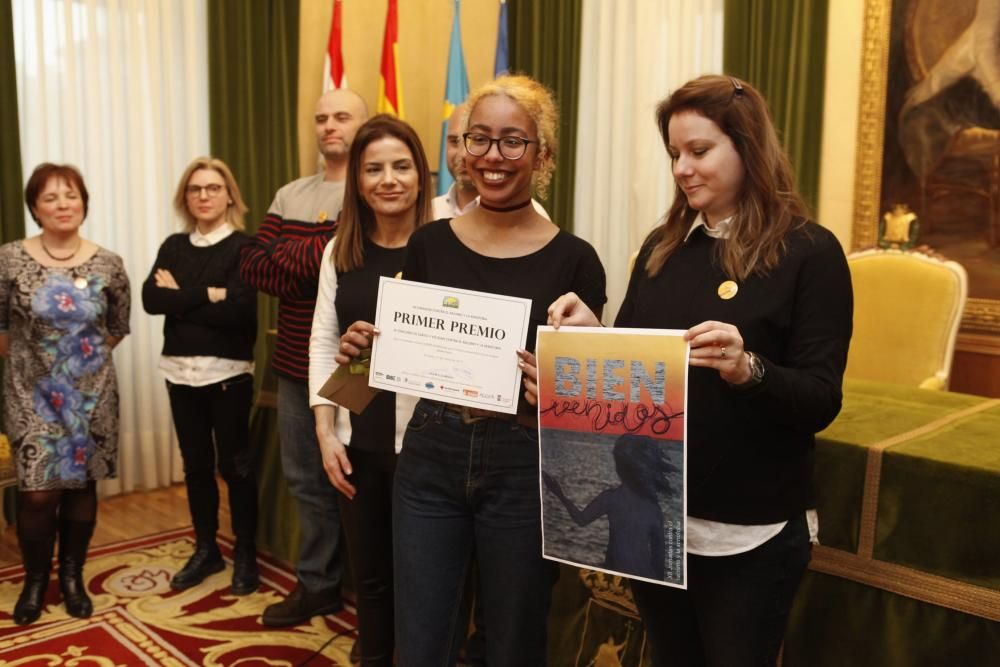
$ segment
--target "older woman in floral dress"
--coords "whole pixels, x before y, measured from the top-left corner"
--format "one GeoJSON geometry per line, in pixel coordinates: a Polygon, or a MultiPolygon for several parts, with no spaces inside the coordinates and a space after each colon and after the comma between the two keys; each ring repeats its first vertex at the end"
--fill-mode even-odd
{"type": "Polygon", "coordinates": [[[58,533],[60,590],[69,615],[85,619],[94,611],[83,581],[83,566],[96,518],[96,481],[116,476],[118,420],[118,395],[111,351],[129,331],[130,286],[120,257],[81,237],[79,231],[88,209],[88,193],[81,174],[71,166],[46,163],[35,169],[26,186],[25,199],[41,234],[0,246],[0,355],[6,359],[3,385],[5,426],[14,449],[18,478],[17,531],[25,572],[24,586],[13,611],[14,622],[24,625],[37,621],[44,607],[54,545],[58,533]]]}

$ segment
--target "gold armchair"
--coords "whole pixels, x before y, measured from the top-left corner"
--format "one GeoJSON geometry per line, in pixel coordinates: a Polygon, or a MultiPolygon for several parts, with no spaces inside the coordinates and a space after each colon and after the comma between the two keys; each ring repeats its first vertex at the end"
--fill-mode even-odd
{"type": "Polygon", "coordinates": [[[846,377],[914,385],[928,389],[947,389],[956,339],[967,295],[967,274],[958,262],[937,259],[921,253],[889,250],[865,250],[848,256],[854,291],[854,331],[848,357],[846,377]]]}

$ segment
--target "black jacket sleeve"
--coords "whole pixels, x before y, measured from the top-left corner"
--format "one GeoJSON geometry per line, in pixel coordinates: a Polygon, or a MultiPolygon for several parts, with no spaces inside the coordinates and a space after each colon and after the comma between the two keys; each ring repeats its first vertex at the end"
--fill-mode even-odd
{"type": "Polygon", "coordinates": [[[173,273],[176,267],[172,260],[176,253],[175,236],[167,239],[160,248],[155,262],[149,274],[142,287],[142,298],[143,306],[147,313],[155,315],[175,315],[180,316],[194,308],[209,301],[206,287],[183,286],[179,289],[156,287],[155,274],[158,269],[165,269],[173,273]]]}
{"type": "Polygon", "coordinates": [[[761,357],[765,367],[765,381],[747,393],[747,400],[769,420],[803,432],[816,433],[830,424],[840,411],[842,400],[842,382],[852,330],[853,294],[849,269],[842,249],[833,235],[823,230],[798,268],[793,307],[792,333],[784,359],[780,363],[761,357]]]}

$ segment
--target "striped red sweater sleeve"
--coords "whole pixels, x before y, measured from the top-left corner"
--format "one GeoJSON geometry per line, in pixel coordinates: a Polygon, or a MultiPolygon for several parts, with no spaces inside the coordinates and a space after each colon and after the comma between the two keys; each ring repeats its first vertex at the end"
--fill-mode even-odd
{"type": "Polygon", "coordinates": [[[252,243],[245,247],[241,256],[240,273],[245,282],[268,294],[279,297],[278,312],[278,333],[272,358],[274,372],[284,377],[305,382],[308,376],[308,347],[323,250],[334,232],[343,196],[343,183],[325,182],[322,173],[294,181],[282,187],[278,192],[252,243]]]}
{"type": "Polygon", "coordinates": [[[318,284],[321,262],[325,247],[336,230],[336,220],[331,223],[305,224],[290,222],[285,222],[283,226],[283,235],[271,242],[270,250],[270,260],[285,275],[300,284],[304,282],[313,286],[318,284]]]}
{"type": "Polygon", "coordinates": [[[273,260],[268,250],[272,243],[281,238],[282,230],[282,220],[278,216],[269,215],[260,226],[253,242],[246,245],[242,250],[240,262],[240,274],[243,281],[261,291],[280,298],[294,298],[302,293],[302,285],[294,280],[294,276],[287,273],[273,260]]]}

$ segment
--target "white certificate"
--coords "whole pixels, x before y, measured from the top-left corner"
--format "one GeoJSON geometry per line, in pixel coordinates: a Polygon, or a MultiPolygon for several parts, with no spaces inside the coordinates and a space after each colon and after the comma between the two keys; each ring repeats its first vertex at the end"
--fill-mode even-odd
{"type": "Polygon", "coordinates": [[[525,346],[532,300],[381,277],[374,325],[381,331],[373,340],[369,384],[373,387],[456,404],[513,414],[517,412],[521,374],[517,364],[516,350],[525,346]]]}

